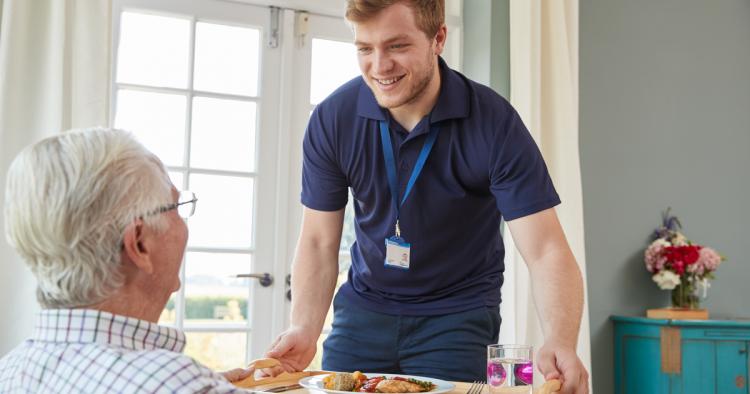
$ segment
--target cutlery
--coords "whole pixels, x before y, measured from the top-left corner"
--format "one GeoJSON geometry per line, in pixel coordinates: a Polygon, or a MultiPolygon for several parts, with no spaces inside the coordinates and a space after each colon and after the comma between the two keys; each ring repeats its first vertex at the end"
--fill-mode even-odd
{"type": "Polygon", "coordinates": [[[485,385],[484,381],[474,381],[470,387],[466,394],[480,394],[483,392],[484,386],[485,385]]]}
{"type": "Polygon", "coordinates": [[[268,393],[279,393],[291,390],[301,389],[302,387],[301,385],[297,384],[293,384],[289,385],[277,387],[257,391],[257,392],[268,393]]]}

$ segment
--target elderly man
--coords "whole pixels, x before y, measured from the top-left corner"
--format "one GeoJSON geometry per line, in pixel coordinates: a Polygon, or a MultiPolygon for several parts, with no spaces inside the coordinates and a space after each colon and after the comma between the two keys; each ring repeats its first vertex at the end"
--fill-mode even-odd
{"type": "Polygon", "coordinates": [[[171,183],[160,160],[127,133],[119,130],[90,129],[61,134],[41,141],[23,151],[14,161],[8,173],[5,210],[7,239],[26,262],[38,281],[37,298],[42,307],[33,336],[0,360],[0,392],[184,392],[219,393],[240,391],[229,382],[247,377],[252,371],[236,370],[220,375],[180,352],[185,346],[185,335],[176,329],[155,324],[171,293],[180,287],[179,272],[188,235],[185,219],[193,213],[197,199],[190,192],[178,192],[171,183]]]}

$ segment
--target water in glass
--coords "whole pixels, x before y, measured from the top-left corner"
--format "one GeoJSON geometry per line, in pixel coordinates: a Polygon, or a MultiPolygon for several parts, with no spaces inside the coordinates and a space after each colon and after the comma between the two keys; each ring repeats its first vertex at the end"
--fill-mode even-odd
{"type": "Polygon", "coordinates": [[[520,345],[490,345],[488,348],[487,371],[487,382],[490,394],[519,393],[532,393],[533,370],[532,351],[530,346],[520,345]]]}

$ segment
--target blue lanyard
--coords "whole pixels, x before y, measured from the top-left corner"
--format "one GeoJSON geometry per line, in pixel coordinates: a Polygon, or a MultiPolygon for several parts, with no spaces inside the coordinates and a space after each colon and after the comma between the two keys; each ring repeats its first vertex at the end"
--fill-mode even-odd
{"type": "Polygon", "coordinates": [[[399,191],[395,160],[388,126],[385,121],[379,121],[380,126],[381,140],[390,190],[393,202],[396,208],[396,236],[400,237],[399,219],[400,211],[400,206],[404,204],[424,166],[436,139],[439,129],[436,125],[432,127],[425,141],[414,168],[413,169],[405,190],[404,194],[400,203],[398,201],[399,191]]]}

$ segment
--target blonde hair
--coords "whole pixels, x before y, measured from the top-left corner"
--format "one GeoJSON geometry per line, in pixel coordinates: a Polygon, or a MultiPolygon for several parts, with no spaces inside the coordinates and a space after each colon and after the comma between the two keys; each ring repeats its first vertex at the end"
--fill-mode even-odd
{"type": "Polygon", "coordinates": [[[445,7],[444,0],[347,0],[346,7],[345,18],[351,22],[362,22],[370,19],[384,9],[392,5],[399,3],[403,3],[412,8],[415,14],[416,23],[418,28],[425,33],[428,38],[433,38],[445,21],[445,7]]]}
{"type": "MultiPolygon", "coordinates": [[[[129,223],[162,205],[172,202],[171,183],[160,160],[139,143],[131,134],[121,130],[94,128],[66,132],[43,140],[25,149],[14,160],[8,172],[5,201],[5,218],[6,238],[28,265],[38,281],[37,296],[39,303],[46,308],[67,308],[89,305],[102,301],[123,285],[124,278],[121,269],[121,245],[123,231],[129,223]]],[[[144,222],[158,231],[165,231],[166,225],[162,214],[144,217],[144,222]]]]}

